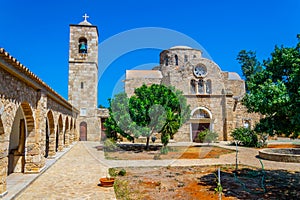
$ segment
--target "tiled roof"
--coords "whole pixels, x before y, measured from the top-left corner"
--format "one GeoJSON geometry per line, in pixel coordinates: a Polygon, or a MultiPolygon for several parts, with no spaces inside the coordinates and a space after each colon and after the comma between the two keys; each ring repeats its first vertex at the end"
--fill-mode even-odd
{"type": "MultiPolygon", "coordinates": [[[[41,88],[43,88],[47,90],[47,91],[51,93],[60,100],[64,103],[71,107],[73,106],[65,99],[61,96],[49,86],[44,82],[36,75],[32,72],[25,66],[19,61],[8,53],[4,48],[0,48],[0,56],[4,61],[8,63],[21,73],[29,78],[34,82],[41,86],[41,88]]],[[[79,111],[77,109],[73,108],[75,111],[79,111]]]]}

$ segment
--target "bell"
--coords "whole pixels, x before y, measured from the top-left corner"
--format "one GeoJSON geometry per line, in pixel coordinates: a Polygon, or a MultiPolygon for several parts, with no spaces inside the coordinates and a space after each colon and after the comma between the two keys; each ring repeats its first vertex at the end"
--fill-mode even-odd
{"type": "Polygon", "coordinates": [[[87,45],[83,42],[81,43],[80,44],[79,49],[80,53],[87,53],[87,45]]]}

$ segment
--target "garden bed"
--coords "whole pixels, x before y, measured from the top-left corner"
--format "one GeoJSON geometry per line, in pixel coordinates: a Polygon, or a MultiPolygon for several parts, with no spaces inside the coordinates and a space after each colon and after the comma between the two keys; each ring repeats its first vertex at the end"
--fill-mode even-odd
{"type": "Polygon", "coordinates": [[[169,146],[168,148],[169,152],[166,154],[161,154],[160,150],[161,146],[151,146],[150,151],[145,151],[145,146],[139,145],[134,146],[136,147],[128,146],[126,148],[124,144],[123,146],[119,147],[117,151],[105,152],[106,159],[123,160],[140,160],[173,159],[200,159],[213,158],[217,158],[222,155],[235,152],[232,150],[214,146],[203,145],[193,146],[169,146]]]}
{"type": "MultiPolygon", "coordinates": [[[[201,199],[218,199],[218,194],[215,193],[216,183],[217,166],[209,166],[205,167],[196,166],[192,167],[167,167],[145,168],[126,168],[127,172],[125,176],[117,176],[114,187],[117,195],[117,199],[145,199],[149,200],[164,199],[178,199],[182,200],[201,199]]],[[[240,166],[237,175],[238,179],[235,179],[234,174],[235,166],[221,166],[221,183],[223,190],[222,199],[295,199],[299,198],[300,192],[300,172],[290,172],[282,170],[270,170],[264,171],[263,184],[263,188],[261,182],[263,173],[262,170],[240,166]],[[243,187],[241,183],[245,184],[243,187]]]]}

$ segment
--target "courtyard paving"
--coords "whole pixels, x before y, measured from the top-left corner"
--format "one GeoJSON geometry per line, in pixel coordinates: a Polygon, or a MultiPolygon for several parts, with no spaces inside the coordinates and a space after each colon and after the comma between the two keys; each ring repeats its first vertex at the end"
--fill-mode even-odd
{"type": "MultiPolygon", "coordinates": [[[[52,165],[48,170],[34,178],[29,175],[17,175],[14,177],[9,177],[8,195],[5,196],[4,199],[10,199],[16,196],[16,199],[91,199],[115,199],[113,188],[105,188],[97,186],[100,177],[105,177],[109,167],[133,167],[178,166],[191,166],[196,165],[200,166],[213,165],[236,164],[235,153],[226,154],[217,159],[195,159],[185,160],[181,159],[171,160],[105,160],[103,151],[98,151],[96,147],[101,144],[98,142],[78,142],[67,152],[65,152],[57,162],[52,161],[52,165]],[[24,190],[12,191],[12,184],[25,188],[24,190]]],[[[238,147],[238,163],[245,165],[257,167],[262,167],[257,157],[258,153],[258,149],[238,147]]],[[[277,169],[296,171],[300,171],[300,163],[288,163],[262,160],[265,169],[277,169]]],[[[228,144],[228,142],[221,142],[214,145],[235,150],[236,147],[228,144]]],[[[178,143],[176,145],[183,145],[178,143]]]]}

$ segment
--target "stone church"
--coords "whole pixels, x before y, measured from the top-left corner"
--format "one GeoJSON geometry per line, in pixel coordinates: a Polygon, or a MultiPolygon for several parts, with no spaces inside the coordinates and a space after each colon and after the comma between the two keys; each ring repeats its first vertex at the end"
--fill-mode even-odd
{"type": "MultiPolygon", "coordinates": [[[[58,152],[67,148],[75,141],[82,141],[86,140],[99,141],[103,138],[103,123],[108,116],[108,109],[97,109],[98,81],[98,55],[98,28],[87,21],[88,15],[84,15],[84,20],[78,24],[70,25],[69,56],[69,70],[68,101],[61,96],[3,48],[0,48],[0,186],[0,198],[7,193],[7,179],[13,173],[40,173],[44,170],[47,159],[54,159],[58,152]]],[[[135,88],[145,84],[149,85],[154,83],[172,85],[183,91],[192,109],[191,118],[179,131],[175,136],[175,141],[195,141],[198,132],[206,128],[219,132],[219,140],[227,140],[231,129],[242,126],[253,126],[258,117],[247,113],[245,108],[239,102],[245,91],[245,84],[238,74],[231,72],[223,72],[215,62],[202,57],[201,51],[183,46],[176,46],[160,53],[160,65],[151,70],[126,70],[125,90],[129,96],[133,94],[135,88]]]]}
{"type": "Polygon", "coordinates": [[[259,115],[247,113],[246,108],[239,102],[245,93],[245,83],[236,72],[223,72],[218,65],[213,61],[203,57],[201,51],[187,46],[176,46],[166,50],[162,51],[159,58],[160,62],[159,66],[153,68],[153,70],[126,70],[125,91],[130,97],[134,93],[134,89],[143,85],[160,84],[172,86],[182,91],[191,109],[190,120],[181,127],[179,131],[174,137],[174,141],[196,142],[198,133],[205,129],[208,129],[219,133],[219,140],[228,140],[232,130],[238,127],[252,127],[259,119],[259,115]]]}

